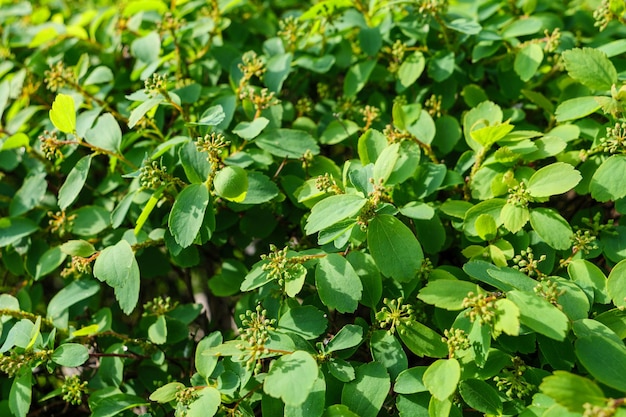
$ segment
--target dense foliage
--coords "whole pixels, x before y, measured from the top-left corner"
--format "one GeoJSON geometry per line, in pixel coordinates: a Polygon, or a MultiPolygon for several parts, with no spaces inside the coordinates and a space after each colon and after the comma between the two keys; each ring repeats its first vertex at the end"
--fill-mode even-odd
{"type": "Polygon", "coordinates": [[[559,416],[626,416],[626,226],[619,226],[620,213],[626,213],[626,8],[623,1],[324,0],[320,2],[231,0],[23,1],[1,0],[0,15],[0,275],[0,415],[187,416],[461,416],[484,415],[559,416]]]}

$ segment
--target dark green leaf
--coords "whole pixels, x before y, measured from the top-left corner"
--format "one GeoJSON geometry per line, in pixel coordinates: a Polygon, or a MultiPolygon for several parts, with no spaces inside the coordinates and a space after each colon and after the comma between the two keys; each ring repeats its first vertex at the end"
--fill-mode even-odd
{"type": "Polygon", "coordinates": [[[360,417],[376,417],[382,406],[390,388],[390,383],[389,376],[383,365],[377,362],[371,362],[362,365],[356,369],[356,379],[345,385],[342,391],[341,402],[360,417]]]}
{"type": "Polygon", "coordinates": [[[95,263],[93,270],[94,276],[114,288],[116,298],[119,303],[121,308],[126,314],[130,314],[134,309],[138,301],[139,295],[140,279],[139,268],[132,249],[129,243],[124,240],[120,240],[117,244],[108,247],[101,251],[95,263]]]}
{"type": "Polygon", "coordinates": [[[191,184],[185,187],[177,197],[169,216],[168,223],[169,229],[177,243],[183,248],[190,246],[194,241],[199,232],[202,225],[209,201],[209,193],[206,184],[203,183],[199,184],[191,184]]]}
{"type": "Polygon", "coordinates": [[[626,381],[623,377],[626,373],[626,349],[623,343],[619,343],[601,335],[592,334],[578,338],[575,343],[575,348],[576,356],[589,373],[600,382],[612,388],[622,391],[626,391],[626,381]]]}
{"type": "Polygon", "coordinates": [[[544,208],[538,208],[530,211],[530,222],[533,229],[539,236],[539,237],[551,247],[558,250],[565,250],[570,248],[572,244],[571,239],[573,235],[572,229],[566,220],[552,209],[544,208]]]}
{"type": "Polygon", "coordinates": [[[500,415],[503,409],[502,401],[497,391],[491,386],[482,380],[476,379],[465,379],[459,385],[459,392],[464,401],[471,407],[476,410],[485,414],[500,415]]]}
{"type": "Polygon", "coordinates": [[[382,274],[393,278],[401,282],[406,282],[414,279],[421,266],[424,256],[420,245],[415,236],[410,229],[396,218],[390,215],[382,215],[377,216],[369,222],[367,234],[369,252],[378,266],[382,274]]]}
{"type": "Polygon", "coordinates": [[[68,367],[77,367],[81,365],[89,359],[89,352],[86,346],[76,343],[63,343],[56,349],[54,351],[51,356],[52,361],[60,365],[68,367]]]}
{"type": "Polygon", "coordinates": [[[278,323],[278,329],[284,331],[293,332],[301,336],[306,339],[314,339],[323,333],[326,329],[328,322],[324,313],[313,306],[301,306],[299,307],[291,308],[281,317],[278,323]]]}
{"type": "Polygon", "coordinates": [[[305,231],[307,235],[312,234],[331,226],[345,219],[353,216],[357,214],[365,204],[367,200],[359,195],[353,194],[340,194],[325,198],[312,207],[311,213],[306,222],[305,231]]]}
{"type": "Polygon", "coordinates": [[[58,199],[58,204],[61,210],[64,210],[70,206],[77,198],[84,185],[88,175],[91,163],[92,157],[91,155],[87,155],[79,160],[68,175],[64,183],[59,190],[58,199]]]}

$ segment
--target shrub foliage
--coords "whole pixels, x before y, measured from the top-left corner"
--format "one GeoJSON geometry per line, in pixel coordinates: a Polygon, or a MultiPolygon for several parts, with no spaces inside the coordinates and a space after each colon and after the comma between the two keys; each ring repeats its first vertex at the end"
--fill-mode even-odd
{"type": "Polygon", "coordinates": [[[0,8],[0,257],[3,267],[0,301],[0,415],[183,416],[429,416],[516,415],[527,416],[625,416],[626,378],[626,230],[617,220],[626,210],[626,33],[623,1],[323,0],[312,5],[296,1],[150,0],[62,2],[1,1],[0,8]]]}

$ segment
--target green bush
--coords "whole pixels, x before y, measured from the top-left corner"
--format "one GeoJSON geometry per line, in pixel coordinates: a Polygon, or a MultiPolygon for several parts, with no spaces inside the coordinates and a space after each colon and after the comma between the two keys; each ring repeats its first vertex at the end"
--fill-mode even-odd
{"type": "Polygon", "coordinates": [[[0,253],[2,264],[0,306],[0,415],[187,416],[474,416],[481,415],[560,416],[626,416],[626,227],[618,224],[626,208],[626,7],[622,1],[323,0],[311,5],[296,1],[148,0],[66,2],[2,0],[0,10],[0,253]]]}

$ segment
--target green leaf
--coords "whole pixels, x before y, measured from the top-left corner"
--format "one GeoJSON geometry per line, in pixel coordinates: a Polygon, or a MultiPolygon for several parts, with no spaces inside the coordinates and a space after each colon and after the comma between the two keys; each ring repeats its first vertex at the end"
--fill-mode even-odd
{"type": "Polygon", "coordinates": [[[448,355],[448,351],[447,344],[442,341],[442,336],[430,328],[419,322],[414,320],[405,322],[401,322],[398,328],[399,336],[406,347],[419,357],[428,356],[426,357],[440,358],[448,355]]]}
{"type": "Polygon", "coordinates": [[[4,218],[0,218],[0,248],[9,245],[18,240],[33,233],[38,230],[37,226],[32,220],[23,218],[4,218]]]}
{"type": "Polygon", "coordinates": [[[206,184],[202,183],[200,184],[191,184],[185,187],[176,198],[171,210],[168,220],[169,229],[177,243],[183,248],[190,246],[196,238],[202,225],[209,201],[209,193],[206,184]]]}
{"type": "Polygon", "coordinates": [[[25,213],[36,207],[44,197],[47,189],[46,174],[44,173],[35,174],[27,176],[18,191],[11,197],[9,208],[9,214],[11,217],[15,217],[25,213]]]}
{"type": "Polygon", "coordinates": [[[56,349],[54,351],[51,356],[52,361],[60,365],[67,367],[77,367],[81,365],[89,359],[89,352],[86,346],[76,343],[63,343],[56,349]]]}
{"type": "Polygon", "coordinates": [[[428,76],[436,82],[441,82],[449,78],[453,74],[455,63],[455,56],[454,52],[443,49],[436,52],[429,60],[427,70],[428,76]]]}
{"type": "Polygon", "coordinates": [[[90,256],[96,252],[94,246],[90,243],[84,240],[71,240],[64,243],[60,246],[62,252],[68,255],[73,256],[77,256],[81,257],[86,258],[90,256]]]}
{"type": "Polygon", "coordinates": [[[385,330],[375,330],[372,334],[370,340],[370,350],[373,360],[380,363],[387,369],[391,379],[395,379],[399,373],[408,368],[408,361],[407,356],[400,343],[394,335],[385,330]]]}
{"type": "Polygon", "coordinates": [[[554,399],[558,403],[570,410],[576,412],[582,412],[584,403],[588,403],[594,405],[604,405],[605,401],[604,393],[596,383],[582,376],[573,374],[565,371],[557,370],[552,375],[545,377],[539,387],[540,391],[554,399]]]}
{"type": "Polygon", "coordinates": [[[376,161],[383,150],[387,147],[388,143],[386,138],[380,131],[373,129],[369,129],[361,135],[358,141],[358,152],[360,160],[363,166],[376,161]]]}
{"type": "Polygon", "coordinates": [[[623,178],[626,178],[626,156],[620,155],[613,155],[603,162],[593,175],[589,186],[589,190],[593,198],[600,202],[605,202],[611,200],[616,200],[626,196],[626,184],[623,178]]]}
{"type": "Polygon", "coordinates": [[[427,392],[428,390],[423,382],[423,374],[429,368],[426,366],[416,366],[402,371],[397,377],[393,387],[394,392],[401,394],[410,394],[423,392],[427,392]]]}
{"type": "Polygon", "coordinates": [[[494,217],[487,213],[483,213],[478,216],[476,220],[474,225],[479,237],[484,240],[489,241],[495,238],[497,234],[497,226],[494,217]]]}
{"type": "MultiPolygon", "coordinates": [[[[607,292],[607,278],[599,267],[589,261],[581,259],[577,259],[570,262],[567,269],[569,275],[573,282],[577,284],[586,294],[589,299],[590,303],[597,302],[597,303],[606,304],[611,300],[607,292]]],[[[611,270],[614,272],[619,263],[611,270]]]]}
{"type": "Polygon", "coordinates": [[[517,290],[507,292],[507,299],[513,302],[519,310],[520,314],[520,322],[524,325],[537,332],[558,341],[564,340],[569,328],[569,319],[563,312],[546,300],[536,295],[517,290]]]}
{"type": "Polygon", "coordinates": [[[397,72],[399,86],[402,88],[396,88],[397,91],[400,92],[413,85],[424,71],[426,64],[426,59],[421,51],[415,51],[404,59],[397,72]]]}
{"type": "Polygon", "coordinates": [[[90,168],[92,157],[91,155],[87,155],[79,160],[69,173],[64,183],[59,190],[58,199],[58,205],[61,210],[65,210],[76,200],[86,181],[90,168]]]}
{"type": "Polygon", "coordinates": [[[315,271],[315,281],[320,299],[327,307],[335,309],[343,313],[356,311],[363,289],[362,284],[358,276],[350,264],[345,258],[337,254],[331,253],[319,261],[315,271]]]}
{"type": "Polygon", "coordinates": [[[151,324],[148,328],[148,337],[151,342],[158,345],[166,343],[167,337],[167,325],[166,320],[164,315],[158,315],[155,322],[151,324]]]}
{"type": "Polygon", "coordinates": [[[139,296],[140,278],[139,268],[132,249],[129,243],[124,240],[120,240],[117,244],[108,247],[101,251],[95,263],[93,270],[94,276],[114,288],[116,298],[123,312],[129,314],[133,311],[138,301],[139,296]]]}
{"type": "Polygon", "coordinates": [[[363,339],[363,327],[356,325],[348,324],[343,327],[328,343],[324,349],[326,353],[348,349],[358,345],[363,339]]]}
{"type": "Polygon", "coordinates": [[[345,219],[356,215],[368,200],[356,194],[340,194],[328,197],[316,203],[311,210],[311,213],[306,222],[305,231],[307,235],[315,233],[333,225],[345,219]]]}
{"type": "Polygon", "coordinates": [[[476,284],[466,281],[451,279],[439,279],[428,282],[427,286],[423,288],[419,291],[418,298],[428,304],[434,305],[437,307],[452,311],[463,310],[463,301],[469,292],[478,293],[479,288],[476,284]]]}
{"type": "Polygon", "coordinates": [[[297,334],[308,340],[317,338],[326,330],[328,323],[324,313],[313,306],[306,305],[289,309],[285,314],[283,314],[278,322],[278,330],[296,333],[297,334]]]}
{"type": "Polygon", "coordinates": [[[296,406],[302,404],[307,398],[318,376],[318,367],[316,361],[309,353],[302,351],[295,351],[294,353],[283,355],[272,364],[268,373],[264,381],[263,391],[274,398],[281,398],[286,405],[292,405],[296,406]]]}
{"type": "Polygon", "coordinates": [[[233,133],[246,140],[251,140],[258,136],[269,123],[269,120],[263,117],[259,117],[250,122],[246,122],[244,121],[237,124],[233,129],[233,133]]]}
{"type": "Polygon", "coordinates": [[[221,333],[217,331],[215,331],[202,339],[196,347],[195,358],[195,364],[197,372],[204,377],[208,378],[216,367],[219,359],[217,357],[204,354],[212,348],[221,345],[223,341],[221,333]]]}
{"type": "Polygon", "coordinates": [[[278,93],[282,88],[284,82],[287,78],[291,70],[291,64],[293,56],[292,53],[281,53],[273,56],[268,59],[265,65],[266,70],[263,77],[264,82],[270,91],[278,93]]]}
{"type": "Polygon", "coordinates": [[[503,409],[502,401],[497,391],[492,386],[481,380],[472,378],[461,381],[459,385],[459,392],[464,401],[472,408],[482,413],[493,415],[499,415],[502,413],[503,409]]]}
{"type": "Polygon", "coordinates": [[[622,260],[613,267],[606,282],[608,295],[616,306],[621,308],[626,307],[626,260],[622,260]]]}
{"type": "Polygon", "coordinates": [[[376,64],[376,60],[368,60],[357,63],[350,67],[345,76],[343,87],[343,94],[347,97],[353,97],[365,86],[376,64]]]}
{"type": "Polygon", "coordinates": [[[67,133],[73,133],[76,128],[76,113],[74,100],[71,96],[64,94],[58,94],[55,99],[49,112],[50,119],[55,127],[62,132],[67,133]]]}
{"type": "Polygon", "coordinates": [[[474,140],[471,136],[472,131],[488,126],[492,126],[502,123],[503,115],[501,108],[496,104],[490,101],[483,101],[463,115],[463,128],[464,136],[468,145],[475,151],[479,151],[483,146],[474,140]]]}
{"type": "Polygon", "coordinates": [[[542,198],[565,193],[576,186],[582,179],[580,172],[574,169],[572,165],[562,162],[557,162],[541,168],[532,175],[528,181],[527,190],[532,197],[537,198],[542,198]]]}
{"type": "Polygon", "coordinates": [[[422,249],[415,236],[408,227],[399,220],[391,215],[381,214],[373,218],[369,223],[367,232],[368,248],[382,274],[402,282],[407,282],[414,279],[421,266],[424,257],[422,249]]]}
{"type": "Polygon", "coordinates": [[[581,83],[592,90],[610,90],[612,86],[617,83],[618,78],[616,69],[605,53],[596,49],[586,47],[584,48],[576,48],[565,51],[561,54],[565,64],[568,74],[575,80],[581,83]]]}
{"type": "Polygon", "coordinates": [[[67,328],[68,322],[67,311],[71,306],[96,294],[100,289],[98,282],[90,278],[81,280],[73,281],[68,285],[56,293],[51,299],[48,304],[46,317],[52,320],[57,328],[67,328]]]}
{"type": "Polygon", "coordinates": [[[291,129],[275,129],[277,130],[266,131],[259,135],[254,142],[260,148],[275,156],[282,158],[291,158],[295,159],[302,158],[307,151],[314,155],[318,154],[320,150],[314,138],[308,133],[304,131],[291,129]]]}
{"type": "Polygon", "coordinates": [[[578,338],[575,343],[575,352],[578,359],[590,374],[600,382],[619,391],[626,392],[626,381],[623,376],[626,375],[626,349],[623,343],[619,343],[604,336],[596,334],[591,334],[586,336],[578,338]]]}
{"type": "Polygon", "coordinates": [[[544,55],[542,47],[536,43],[528,43],[517,52],[514,63],[514,70],[524,82],[529,81],[534,76],[543,60],[544,55]]]}
{"type": "Polygon", "coordinates": [[[360,303],[371,308],[374,308],[380,300],[382,295],[382,278],[378,269],[371,255],[358,251],[350,251],[346,257],[346,259],[350,262],[361,281],[363,285],[363,292],[360,303]]]}
{"type": "Polygon", "coordinates": [[[149,400],[161,403],[167,403],[171,401],[175,400],[177,392],[185,387],[183,383],[177,382],[171,382],[162,386],[157,389],[150,395],[149,400]]]}
{"type": "Polygon", "coordinates": [[[516,233],[523,228],[530,219],[530,213],[527,207],[507,202],[502,208],[500,213],[500,217],[503,222],[504,227],[512,233],[516,233]]]}
{"type": "Polygon", "coordinates": [[[209,386],[202,389],[199,392],[198,398],[189,405],[186,415],[188,417],[211,417],[216,413],[221,403],[221,397],[220,392],[214,387],[209,386]]]}
{"type": "Polygon", "coordinates": [[[141,103],[141,104],[132,110],[128,120],[128,127],[131,129],[150,111],[164,101],[164,98],[160,95],[152,98],[149,98],[141,103]]]}
{"type": "Polygon", "coordinates": [[[319,138],[320,144],[331,145],[341,143],[359,131],[360,127],[354,122],[350,120],[333,120],[328,125],[319,138]]]}
{"type": "MultiPolygon", "coordinates": [[[[322,417],[362,417],[352,412],[347,406],[342,404],[335,404],[327,408],[322,417]]],[[[325,2],[320,2],[323,3],[325,2]]]]}
{"type": "Polygon", "coordinates": [[[586,97],[578,97],[567,100],[559,104],[555,112],[557,122],[561,122],[583,118],[595,112],[600,109],[601,105],[597,98],[592,96],[588,96],[586,97]]]}
{"type": "Polygon", "coordinates": [[[15,417],[26,417],[31,405],[32,397],[32,373],[29,367],[24,367],[13,380],[10,390],[8,400],[9,408],[15,417]]]}
{"type": "Polygon", "coordinates": [[[441,401],[448,399],[456,390],[461,374],[461,368],[459,363],[456,359],[453,358],[449,359],[440,359],[431,364],[425,372],[423,376],[423,383],[434,397],[441,401]]]}
{"type": "Polygon", "coordinates": [[[360,417],[376,417],[381,409],[390,388],[390,381],[389,376],[383,365],[374,361],[360,366],[356,369],[356,379],[344,385],[341,396],[341,402],[360,417]]]}
{"type": "Polygon", "coordinates": [[[351,364],[344,360],[338,357],[332,357],[327,363],[328,371],[338,380],[342,382],[349,382],[355,379],[355,373],[354,369],[351,364]]]}
{"type": "Polygon", "coordinates": [[[146,400],[137,396],[129,394],[120,393],[108,396],[99,400],[97,404],[91,407],[92,411],[91,417],[111,417],[118,416],[123,413],[123,411],[132,409],[138,407],[144,406],[148,404],[146,400]]]}
{"type": "Polygon", "coordinates": [[[374,165],[373,172],[373,177],[377,184],[380,181],[384,185],[387,180],[391,174],[395,164],[398,159],[399,153],[400,143],[393,143],[388,146],[381,152],[376,161],[374,165]]]}
{"type": "Polygon", "coordinates": [[[94,127],[85,133],[85,140],[92,145],[110,152],[117,153],[119,152],[122,139],[122,132],[118,123],[111,113],[105,113],[97,119],[97,121],[94,127]]]}
{"type": "Polygon", "coordinates": [[[291,405],[286,405],[284,410],[285,416],[300,417],[319,417],[323,414],[326,403],[325,401],[326,389],[326,385],[323,372],[319,372],[318,377],[315,382],[306,399],[303,403],[295,406],[291,405]]]}
{"type": "Polygon", "coordinates": [[[494,334],[498,335],[503,332],[508,335],[513,336],[518,336],[520,329],[519,308],[511,301],[507,299],[500,299],[496,301],[496,310],[497,314],[495,323],[493,325],[493,330],[494,334]]]}
{"type": "Polygon", "coordinates": [[[541,238],[545,242],[551,247],[558,250],[565,250],[570,248],[572,243],[571,238],[573,235],[572,229],[567,221],[552,209],[544,208],[535,208],[530,213],[530,222],[533,229],[541,238]]]}

